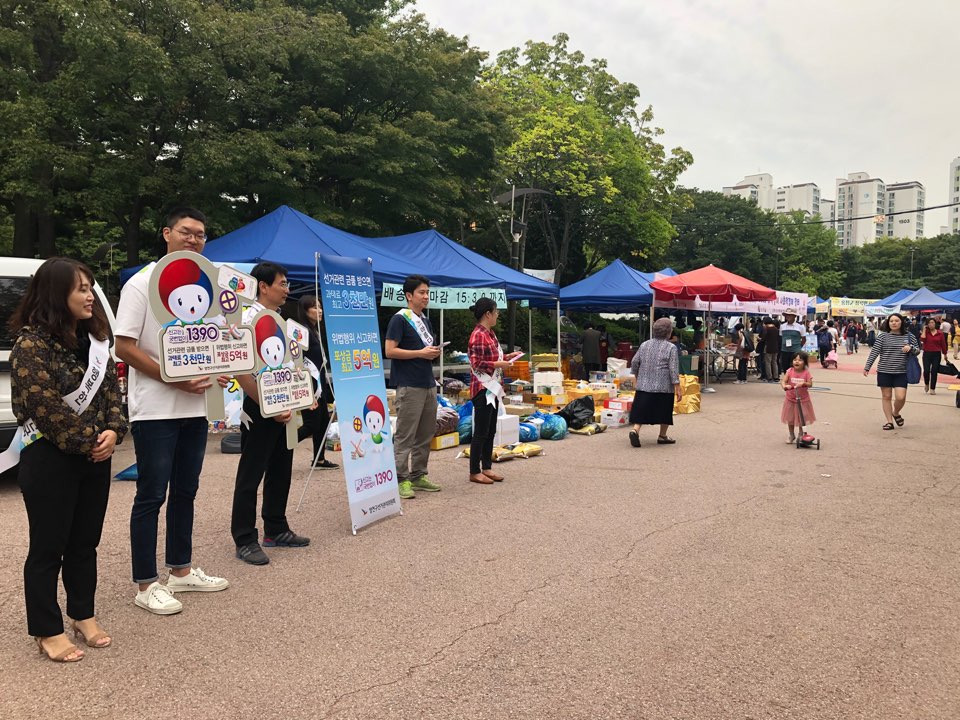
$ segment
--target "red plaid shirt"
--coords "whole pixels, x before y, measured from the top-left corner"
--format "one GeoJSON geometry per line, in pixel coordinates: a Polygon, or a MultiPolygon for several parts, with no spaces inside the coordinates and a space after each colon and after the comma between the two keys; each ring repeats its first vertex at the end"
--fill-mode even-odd
{"type": "MultiPolygon", "coordinates": [[[[499,343],[496,334],[491,330],[479,324],[473,330],[468,343],[468,354],[471,367],[475,373],[493,375],[495,371],[493,364],[499,359],[500,355],[499,343]]],[[[470,388],[471,397],[485,388],[476,377],[472,376],[470,388]]]]}

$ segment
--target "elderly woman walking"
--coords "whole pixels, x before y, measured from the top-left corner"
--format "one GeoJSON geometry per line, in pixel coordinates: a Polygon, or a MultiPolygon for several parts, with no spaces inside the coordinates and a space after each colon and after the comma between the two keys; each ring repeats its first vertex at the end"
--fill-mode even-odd
{"type": "Polygon", "coordinates": [[[661,318],[654,323],[651,339],[641,344],[631,363],[632,374],[636,376],[636,392],[630,415],[630,421],[634,426],[629,435],[632,447],[641,447],[639,433],[641,425],[660,425],[657,444],[674,444],[675,440],[667,436],[667,430],[673,423],[673,409],[675,400],[679,400],[681,396],[679,381],[679,359],[677,347],[668,341],[673,328],[671,318],[661,318]]]}

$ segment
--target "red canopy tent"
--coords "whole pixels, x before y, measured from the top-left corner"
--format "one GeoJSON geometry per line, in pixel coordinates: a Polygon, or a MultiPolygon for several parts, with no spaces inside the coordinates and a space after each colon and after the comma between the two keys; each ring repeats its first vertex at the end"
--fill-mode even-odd
{"type": "MultiPolygon", "coordinates": [[[[776,300],[776,291],[735,274],[716,267],[712,264],[702,268],[651,282],[650,286],[654,291],[654,308],[658,300],[667,301],[678,299],[692,300],[697,298],[708,303],[708,319],[710,314],[710,303],[715,302],[731,302],[735,299],[748,302],[776,300]]],[[[704,392],[714,392],[709,386],[710,350],[708,341],[705,348],[704,392]]],[[[655,312],[650,312],[652,321],[655,312]]]]}
{"type": "Polygon", "coordinates": [[[702,268],[651,282],[650,286],[655,290],[655,300],[694,299],[699,296],[703,300],[709,302],[732,302],[735,296],[742,301],[767,301],[776,299],[776,291],[735,274],[716,267],[712,264],[702,268]]]}

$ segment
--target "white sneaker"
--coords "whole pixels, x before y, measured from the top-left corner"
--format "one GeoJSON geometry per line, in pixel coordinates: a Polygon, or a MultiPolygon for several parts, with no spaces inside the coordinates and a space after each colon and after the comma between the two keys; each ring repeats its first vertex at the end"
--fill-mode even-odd
{"type": "Polygon", "coordinates": [[[135,600],[136,605],[152,613],[160,615],[169,615],[178,613],[182,611],[182,603],[175,598],[165,586],[155,581],[144,590],[137,593],[135,600]]]}
{"type": "Polygon", "coordinates": [[[199,568],[192,568],[186,576],[180,577],[170,574],[166,586],[171,593],[194,591],[207,592],[214,592],[224,590],[229,586],[229,582],[223,578],[212,576],[208,576],[199,568]]]}

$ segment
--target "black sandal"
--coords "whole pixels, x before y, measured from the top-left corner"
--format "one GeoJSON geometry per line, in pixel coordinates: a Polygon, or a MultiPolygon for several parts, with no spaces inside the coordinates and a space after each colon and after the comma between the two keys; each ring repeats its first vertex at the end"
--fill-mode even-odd
{"type": "Polygon", "coordinates": [[[675,444],[676,442],[675,440],[666,436],[658,436],[657,443],[660,444],[675,444]]]}
{"type": "Polygon", "coordinates": [[[899,415],[894,415],[893,418],[896,423],[897,427],[902,427],[904,424],[904,419],[899,415]]]}
{"type": "Polygon", "coordinates": [[[894,427],[893,423],[885,423],[882,427],[882,429],[886,431],[890,431],[894,429],[894,427]]]}
{"type": "Polygon", "coordinates": [[[629,438],[630,442],[633,447],[637,448],[641,447],[641,443],[637,431],[631,430],[629,434],[629,438]]]}

